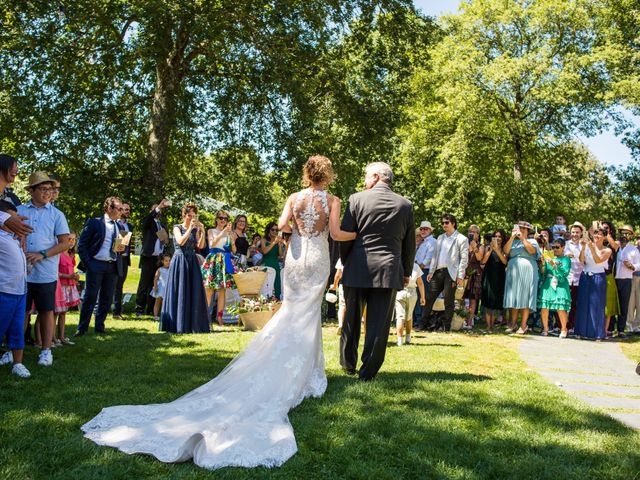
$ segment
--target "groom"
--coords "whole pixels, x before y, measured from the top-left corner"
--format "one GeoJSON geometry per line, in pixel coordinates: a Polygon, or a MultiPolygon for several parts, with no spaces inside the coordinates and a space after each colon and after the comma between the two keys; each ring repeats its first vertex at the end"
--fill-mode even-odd
{"type": "Polygon", "coordinates": [[[340,360],[342,368],[349,374],[356,374],[357,352],[360,334],[360,323],[363,312],[366,306],[366,332],[359,378],[366,381],[373,379],[383,364],[397,289],[401,290],[408,282],[412,271],[415,252],[414,222],[412,204],[403,197],[394,193],[391,189],[393,174],[390,166],[382,162],[375,162],[366,166],[365,181],[366,190],[351,196],[341,225],[342,230],[358,233],[355,240],[341,243],[341,257],[344,267],[342,279],[346,302],[346,312],[340,340],[340,360]]]}

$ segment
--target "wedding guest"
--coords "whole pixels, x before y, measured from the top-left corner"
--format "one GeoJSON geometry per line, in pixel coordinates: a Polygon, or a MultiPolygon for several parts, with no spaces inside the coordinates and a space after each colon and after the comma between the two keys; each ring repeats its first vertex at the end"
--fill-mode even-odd
{"type": "Polygon", "coordinates": [[[262,239],[261,235],[257,233],[253,235],[251,243],[248,250],[248,264],[251,266],[257,266],[261,264],[263,256],[260,250],[261,241],[262,239]]]}
{"type": "Polygon", "coordinates": [[[34,303],[38,314],[38,322],[42,347],[39,357],[38,364],[44,366],[50,366],[53,362],[53,357],[50,349],[54,333],[54,313],[55,295],[58,277],[58,255],[68,249],[69,228],[64,214],[50,203],[53,184],[48,175],[42,172],[35,172],[30,175],[27,188],[31,196],[31,201],[26,204],[17,207],[18,213],[28,219],[28,223],[34,227],[34,231],[26,238],[26,258],[31,267],[31,271],[27,277],[26,314],[34,303]]]}
{"type": "Polygon", "coordinates": [[[140,254],[139,265],[141,272],[136,297],[136,306],[135,308],[136,316],[140,316],[144,314],[151,315],[153,311],[155,300],[150,294],[153,285],[153,281],[158,265],[158,259],[168,244],[169,239],[166,224],[162,222],[163,211],[172,204],[168,199],[163,199],[158,204],[153,206],[142,222],[142,248],[140,254]]]}
{"type": "Polygon", "coordinates": [[[607,232],[601,228],[593,228],[593,240],[581,239],[580,261],[585,265],[580,280],[576,318],[576,325],[574,331],[576,336],[601,340],[606,338],[605,319],[605,309],[607,293],[607,283],[605,270],[612,251],[609,247],[605,247],[604,242],[607,232]]]}
{"type": "MultiPolygon", "coordinates": [[[[633,272],[632,284],[632,288],[630,296],[627,319],[627,331],[630,333],[636,334],[640,333],[640,270],[638,270],[633,272]]],[[[635,241],[633,238],[629,240],[628,244],[633,245],[640,251],[640,238],[635,241]]]]}
{"type": "MultiPolygon", "coordinates": [[[[613,224],[608,221],[602,221],[601,226],[605,233],[604,246],[611,249],[611,254],[608,259],[605,271],[607,283],[607,294],[605,308],[605,327],[608,337],[612,335],[611,317],[616,317],[620,315],[620,307],[617,287],[615,279],[617,254],[621,244],[616,240],[616,230],[613,224]]],[[[621,326],[624,328],[624,324],[621,326]]]]}
{"type": "Polygon", "coordinates": [[[160,330],[175,333],[205,333],[210,331],[207,305],[200,267],[195,252],[196,247],[201,248],[205,245],[205,233],[203,224],[198,221],[197,216],[198,209],[194,203],[186,203],[182,209],[183,223],[174,226],[173,232],[175,251],[170,263],[166,289],[160,316],[160,330]]]}
{"type": "Polygon", "coordinates": [[[57,346],[74,344],[70,339],[65,336],[66,313],[72,308],[78,306],[81,302],[77,287],[79,276],[75,271],[75,262],[76,233],[71,231],[69,235],[69,247],[67,251],[59,254],[58,279],[56,294],[55,312],[57,316],[57,328],[54,334],[54,344],[57,346]]]}
{"type": "Polygon", "coordinates": [[[575,326],[575,320],[577,305],[578,291],[580,278],[584,267],[583,263],[579,260],[581,248],[580,241],[584,234],[585,228],[580,222],[574,222],[570,228],[570,239],[566,242],[565,249],[565,254],[571,261],[571,270],[568,278],[572,303],[569,312],[567,325],[568,333],[572,333],[575,326]]]}
{"type": "Polygon", "coordinates": [[[94,309],[97,301],[98,306],[95,316],[94,330],[96,334],[106,334],[105,320],[112,302],[117,276],[121,274],[123,261],[121,255],[125,247],[117,242],[120,232],[116,221],[120,218],[122,202],[118,197],[107,197],[103,203],[103,216],[89,219],[86,223],[78,241],[78,252],[86,277],[83,302],[81,308],[79,322],[75,336],[83,336],[87,332],[94,309]]]}
{"type": "Polygon", "coordinates": [[[238,215],[233,222],[232,240],[235,245],[235,254],[240,256],[239,262],[243,265],[246,265],[247,261],[248,251],[250,244],[246,233],[247,223],[247,217],[244,215],[238,215]]]}
{"type": "Polygon", "coordinates": [[[419,247],[423,241],[423,239],[419,228],[416,228],[415,232],[416,250],[416,254],[417,256],[417,251],[419,247]]]}
{"type": "Polygon", "coordinates": [[[485,252],[482,262],[484,266],[484,273],[482,283],[482,293],[481,302],[485,310],[485,319],[489,333],[492,332],[498,314],[503,307],[505,282],[506,274],[505,268],[507,264],[507,257],[503,250],[506,237],[504,230],[496,230],[489,245],[485,252]]]}
{"type": "Polygon", "coordinates": [[[440,293],[444,293],[445,313],[445,330],[449,330],[453,316],[456,288],[462,288],[468,261],[468,239],[457,231],[457,219],[452,215],[446,214],[441,217],[441,222],[444,232],[438,237],[435,250],[429,268],[427,279],[429,284],[424,307],[422,313],[422,327],[430,329],[436,326],[426,322],[431,315],[434,302],[440,293]]]}
{"type": "Polygon", "coordinates": [[[632,241],[633,233],[633,228],[629,225],[625,225],[619,229],[620,237],[620,247],[617,254],[615,279],[618,292],[620,308],[620,313],[617,324],[618,336],[623,338],[626,324],[629,323],[629,306],[632,290],[634,272],[640,271],[640,253],[632,241]]]}
{"type": "Polygon", "coordinates": [[[209,249],[209,253],[202,267],[202,274],[206,291],[207,303],[210,307],[212,300],[214,290],[217,295],[216,319],[219,325],[223,326],[223,315],[225,306],[226,288],[232,289],[235,285],[232,276],[235,271],[232,259],[232,255],[236,253],[236,246],[232,238],[233,235],[232,226],[229,222],[229,214],[223,210],[219,210],[216,214],[216,227],[208,230],[207,234],[209,249]]]}
{"type": "Polygon", "coordinates": [[[468,232],[469,245],[468,256],[468,263],[466,271],[466,277],[467,281],[465,289],[463,293],[463,298],[469,301],[467,316],[465,322],[466,329],[472,329],[474,322],[474,316],[476,312],[478,301],[482,295],[482,282],[483,266],[482,261],[484,258],[484,248],[480,241],[480,231],[478,225],[470,225],[468,232]]]}
{"type": "Polygon", "coordinates": [[[154,320],[159,321],[164,296],[166,295],[166,291],[168,280],[169,268],[171,260],[171,255],[167,254],[164,254],[160,256],[161,265],[156,272],[154,280],[154,287],[151,294],[155,299],[154,312],[154,320]]]}
{"type": "Polygon", "coordinates": [[[284,246],[282,237],[278,236],[278,230],[276,222],[269,222],[266,227],[264,236],[261,243],[261,252],[263,255],[262,265],[273,268],[276,273],[274,284],[274,296],[280,300],[282,291],[281,286],[281,266],[280,262],[284,254],[284,246]]]}
{"type": "MultiPolygon", "coordinates": [[[[428,284],[427,279],[430,265],[436,246],[436,241],[432,234],[433,229],[431,223],[428,221],[422,221],[419,227],[419,234],[420,240],[418,243],[418,235],[416,238],[416,250],[415,261],[423,271],[422,279],[426,289],[428,284]]],[[[426,302],[418,301],[414,310],[414,322],[417,324],[420,320],[422,316],[422,305],[426,302]]]]}
{"type": "MultiPolygon", "coordinates": [[[[9,185],[14,182],[18,172],[18,165],[16,159],[8,155],[0,154],[0,199],[11,204],[15,207],[21,204],[17,196],[9,190],[9,185]]],[[[17,235],[24,236],[32,232],[33,227],[24,222],[26,218],[17,214],[16,209],[6,211],[0,211],[0,225],[17,235]]]]}
{"type": "Polygon", "coordinates": [[[514,228],[504,248],[504,252],[509,258],[506,272],[503,308],[510,309],[511,316],[510,327],[506,330],[509,334],[515,329],[518,317],[521,314],[521,325],[516,333],[523,334],[528,330],[527,324],[530,313],[536,310],[538,283],[538,260],[542,254],[537,242],[528,240],[528,235],[532,228],[528,222],[520,221],[514,228]]]}
{"type": "Polygon", "coordinates": [[[52,190],[50,203],[54,206],[58,199],[61,191],[61,184],[60,177],[57,175],[53,174],[49,174],[49,178],[53,181],[53,185],[52,190]]]}
{"type": "Polygon", "coordinates": [[[565,241],[561,236],[552,242],[552,249],[555,256],[553,259],[545,257],[543,261],[542,268],[543,281],[538,301],[538,306],[541,310],[541,319],[543,326],[542,336],[547,336],[549,327],[549,311],[552,310],[556,312],[560,321],[561,327],[560,338],[567,338],[567,322],[568,312],[571,305],[570,288],[568,280],[571,269],[571,260],[564,255],[565,241]]]}
{"type": "Polygon", "coordinates": [[[538,237],[542,240],[540,245],[543,252],[547,252],[547,257],[552,259],[553,255],[551,239],[553,238],[553,235],[551,229],[545,228],[541,228],[538,233],[538,237]]]}
{"type": "MultiPolygon", "coordinates": [[[[117,277],[116,281],[113,305],[113,318],[118,319],[122,319],[123,287],[128,275],[128,270],[131,264],[131,239],[124,249],[122,252],[122,268],[117,277]]],[[[126,203],[122,203],[120,213],[120,219],[116,221],[119,230],[123,236],[131,233],[130,239],[132,238],[133,232],[133,228],[129,222],[130,212],[130,205],[126,203]]]]}
{"type": "Polygon", "coordinates": [[[551,227],[550,231],[552,240],[555,240],[559,238],[564,238],[567,231],[566,220],[563,214],[556,215],[555,224],[551,227]]]}
{"type": "MultiPolygon", "coordinates": [[[[6,338],[6,344],[9,349],[0,359],[0,365],[7,365],[13,363],[12,373],[22,378],[30,378],[30,371],[23,365],[24,339],[23,329],[26,306],[27,284],[26,259],[19,240],[15,238],[14,233],[2,225],[0,229],[0,256],[3,260],[3,267],[0,271],[0,339],[6,338]]],[[[0,213],[16,214],[16,206],[10,203],[0,199],[0,213]]]]}
{"type": "Polygon", "coordinates": [[[395,302],[396,331],[397,339],[397,345],[400,346],[411,343],[411,337],[413,318],[413,310],[418,300],[418,295],[416,290],[420,290],[420,302],[424,305],[426,299],[422,277],[422,269],[415,263],[414,263],[412,272],[404,289],[397,292],[395,302]]]}

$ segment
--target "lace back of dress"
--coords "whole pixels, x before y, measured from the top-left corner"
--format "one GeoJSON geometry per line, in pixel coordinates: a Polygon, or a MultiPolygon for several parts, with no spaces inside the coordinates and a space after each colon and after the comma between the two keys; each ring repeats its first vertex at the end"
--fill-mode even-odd
{"type": "Polygon", "coordinates": [[[327,193],[322,190],[306,189],[298,192],[294,205],[293,212],[294,220],[298,231],[300,235],[309,237],[318,235],[326,231],[328,225],[329,211],[327,197],[327,193]]]}

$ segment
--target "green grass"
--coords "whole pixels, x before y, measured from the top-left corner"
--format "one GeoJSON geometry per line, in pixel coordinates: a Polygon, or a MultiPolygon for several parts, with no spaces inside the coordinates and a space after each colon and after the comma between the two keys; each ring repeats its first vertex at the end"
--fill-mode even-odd
{"type": "Polygon", "coordinates": [[[635,335],[630,337],[623,342],[620,342],[621,347],[623,352],[630,358],[634,361],[640,363],[640,335],[635,335]]]}
{"type": "MultiPolygon", "coordinates": [[[[253,334],[232,328],[206,335],[171,335],[158,332],[153,321],[107,321],[111,333],[103,338],[90,335],[80,338],[75,346],[55,349],[53,368],[36,367],[36,350],[27,350],[25,363],[34,376],[25,381],[10,375],[8,367],[0,368],[0,479],[124,479],[153,478],[192,479],[200,478],[365,479],[445,478],[464,479],[636,479],[640,470],[640,433],[626,427],[601,412],[585,406],[528,370],[517,354],[518,339],[505,336],[473,336],[461,334],[419,334],[413,346],[388,348],[386,363],[375,382],[364,384],[342,374],[338,364],[338,339],[332,325],[323,330],[329,382],[327,393],[320,399],[307,399],[290,414],[300,451],[279,470],[228,468],[210,473],[191,464],[163,464],[145,455],[130,456],[83,439],[79,427],[108,405],[168,402],[211,379],[252,339],[253,334]]],[[[70,317],[69,333],[73,332],[77,317],[70,317]]]]}
{"type": "MultiPolygon", "coordinates": [[[[127,277],[123,286],[123,293],[127,293],[136,294],[140,277],[139,260],[139,255],[131,255],[131,266],[129,267],[127,277]]],[[[85,278],[83,273],[79,271],[80,275],[80,279],[84,282],[85,278]]],[[[76,254],[76,263],[79,263],[79,258],[76,254]]]]}

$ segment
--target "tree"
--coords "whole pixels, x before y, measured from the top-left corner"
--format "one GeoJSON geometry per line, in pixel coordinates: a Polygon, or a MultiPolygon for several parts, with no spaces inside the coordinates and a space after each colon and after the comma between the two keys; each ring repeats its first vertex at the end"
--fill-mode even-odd
{"type": "Polygon", "coordinates": [[[616,116],[604,98],[608,85],[607,71],[594,58],[594,23],[586,3],[575,0],[485,0],[463,2],[461,14],[444,17],[445,37],[431,52],[432,61],[429,67],[417,71],[413,80],[415,101],[406,111],[408,120],[399,133],[403,141],[398,158],[408,187],[413,190],[414,198],[423,199],[423,210],[435,215],[438,207],[451,209],[465,218],[476,219],[479,214],[487,224],[504,226],[521,217],[543,222],[556,210],[578,212],[581,200],[574,192],[582,192],[592,177],[607,175],[573,140],[576,133],[593,134],[603,127],[608,116],[616,116]],[[418,174],[417,180],[405,178],[418,174]]]}

